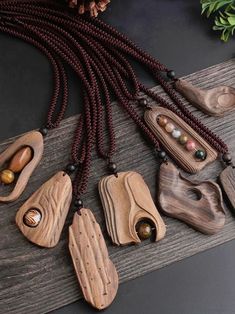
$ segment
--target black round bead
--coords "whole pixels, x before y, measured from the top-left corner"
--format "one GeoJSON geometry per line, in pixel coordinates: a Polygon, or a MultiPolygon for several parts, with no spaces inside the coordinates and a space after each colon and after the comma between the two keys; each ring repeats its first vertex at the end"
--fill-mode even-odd
{"type": "Polygon", "coordinates": [[[46,136],[48,133],[48,129],[46,127],[42,127],[44,128],[39,129],[39,132],[44,136],[46,136]]]}
{"type": "Polygon", "coordinates": [[[76,170],[76,166],[73,164],[69,164],[68,166],[67,164],[66,171],[70,173],[71,173],[75,171],[76,170]]]}
{"type": "Polygon", "coordinates": [[[224,154],[222,157],[223,161],[227,164],[231,164],[232,160],[232,156],[228,153],[224,154]]]}
{"type": "Polygon", "coordinates": [[[175,72],[173,70],[169,70],[167,73],[167,77],[171,79],[174,79],[175,77],[175,72]]]}
{"type": "Polygon", "coordinates": [[[144,107],[146,107],[148,103],[146,99],[143,98],[139,100],[139,104],[144,107]]]}
{"type": "Polygon", "coordinates": [[[108,165],[109,170],[113,173],[117,173],[117,167],[116,163],[112,162],[111,161],[108,165]]]}
{"type": "Polygon", "coordinates": [[[164,151],[159,151],[158,153],[158,157],[161,159],[165,159],[166,157],[166,152],[164,151]]]}
{"type": "Polygon", "coordinates": [[[80,199],[76,199],[74,203],[75,206],[79,208],[82,208],[83,206],[83,201],[80,199]]]}

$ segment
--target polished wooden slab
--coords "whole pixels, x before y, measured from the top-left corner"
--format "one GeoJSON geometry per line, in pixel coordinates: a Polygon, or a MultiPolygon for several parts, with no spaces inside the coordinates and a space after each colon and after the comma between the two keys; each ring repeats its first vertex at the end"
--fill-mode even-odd
{"type": "MultiPolygon", "coordinates": [[[[39,248],[31,243],[24,237],[15,224],[15,214],[27,199],[35,191],[58,171],[62,170],[70,162],[68,154],[76,126],[77,117],[72,117],[63,121],[59,130],[51,131],[45,139],[45,150],[42,161],[31,177],[22,197],[14,203],[6,204],[0,204],[0,250],[1,254],[0,263],[0,281],[1,285],[0,294],[0,309],[5,314],[12,314],[45,313],[75,301],[83,296],[79,289],[77,279],[68,249],[68,228],[72,223],[74,208],[70,210],[58,245],[53,249],[39,248]]],[[[226,215],[225,227],[217,234],[209,237],[195,231],[184,223],[168,217],[162,217],[167,226],[167,236],[157,243],[145,241],[137,245],[119,247],[112,245],[106,229],[104,214],[98,193],[97,186],[101,177],[107,174],[107,165],[94,155],[88,190],[83,200],[87,208],[92,209],[97,221],[100,225],[109,251],[109,255],[118,270],[120,283],[127,281],[195,254],[235,238],[235,221],[229,210],[225,207],[226,215]]],[[[115,160],[120,171],[126,171],[133,169],[141,174],[147,183],[154,200],[156,200],[157,173],[159,165],[155,155],[127,115],[114,103],[112,107],[118,148],[115,160]]],[[[232,60],[190,75],[184,79],[202,88],[213,88],[215,80],[218,84],[235,86],[235,61],[232,60]]],[[[190,105],[190,110],[209,127],[223,137],[229,146],[235,159],[235,139],[234,134],[235,112],[220,118],[209,117],[190,105]]],[[[219,160],[217,160],[191,179],[199,180],[216,179],[223,168],[219,160]]],[[[4,151],[16,138],[6,140],[0,144],[0,151],[4,151]]],[[[154,87],[159,94],[165,97],[163,91],[158,87],[154,87]]],[[[157,104],[148,98],[151,105],[157,104]]]]}
{"type": "Polygon", "coordinates": [[[232,166],[228,166],[221,172],[220,177],[220,182],[223,189],[230,203],[230,206],[234,214],[235,212],[235,168],[232,166]]]}

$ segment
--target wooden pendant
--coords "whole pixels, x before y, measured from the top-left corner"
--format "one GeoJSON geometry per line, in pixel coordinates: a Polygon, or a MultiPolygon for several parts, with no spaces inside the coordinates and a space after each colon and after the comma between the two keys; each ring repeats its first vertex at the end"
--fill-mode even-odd
{"type": "Polygon", "coordinates": [[[232,166],[227,166],[220,175],[220,182],[225,193],[233,209],[234,212],[235,210],[235,168],[232,166]]]}
{"type": "Polygon", "coordinates": [[[190,102],[194,104],[197,108],[201,110],[207,114],[214,116],[221,116],[230,111],[235,109],[235,89],[231,87],[225,86],[221,86],[208,90],[203,90],[198,88],[194,86],[190,83],[182,79],[176,81],[175,86],[178,91],[190,102]]]}
{"type": "Polygon", "coordinates": [[[212,162],[217,158],[218,154],[206,141],[185,122],[179,117],[171,111],[165,108],[159,106],[145,112],[145,121],[148,126],[157,137],[165,149],[178,164],[186,171],[190,173],[196,173],[203,169],[207,165],[212,162]],[[199,159],[195,157],[198,152],[205,152],[205,159],[199,159]],[[192,150],[187,149],[187,143],[193,142],[196,148],[192,150]],[[164,127],[160,125],[164,117],[169,123],[164,127]],[[181,135],[178,139],[174,137],[174,131],[179,131],[181,135]],[[171,126],[173,130],[166,129],[167,126],[171,126]]]}
{"type": "Polygon", "coordinates": [[[223,206],[223,200],[221,191],[218,185],[211,181],[206,181],[199,183],[195,183],[183,177],[172,163],[168,162],[162,164],[160,168],[158,197],[160,207],[165,214],[171,217],[179,219],[202,233],[210,235],[219,232],[223,227],[225,223],[225,212],[223,206]]]}
{"type": "MultiPolygon", "coordinates": [[[[0,196],[0,202],[10,202],[14,201],[20,197],[24,190],[27,184],[30,177],[35,169],[39,163],[42,157],[44,147],[42,134],[36,130],[31,132],[27,133],[18,139],[12,144],[3,152],[0,155],[0,168],[9,161],[17,155],[17,154],[22,148],[27,147],[32,151],[32,155],[28,161],[24,166],[21,171],[18,178],[13,190],[8,196],[0,196]]],[[[13,166],[16,167],[16,163],[14,162],[13,166]]],[[[22,167],[22,160],[20,165],[22,167]]],[[[19,170],[19,163],[18,165],[17,165],[19,170]]]]}
{"type": "Polygon", "coordinates": [[[60,171],[38,189],[22,206],[17,213],[16,218],[16,223],[21,231],[28,240],[40,246],[50,248],[56,246],[59,240],[72,199],[72,185],[70,177],[65,172],[60,171]]]}
{"type": "Polygon", "coordinates": [[[73,262],[74,267],[85,299],[88,302],[97,309],[101,310],[106,308],[111,304],[115,297],[117,292],[119,283],[118,276],[115,266],[109,258],[108,251],[99,225],[96,221],[94,216],[90,210],[85,208],[81,208],[80,213],[81,214],[75,213],[72,224],[69,229],[69,248],[73,262]]]}
{"type": "Polygon", "coordinates": [[[106,224],[108,232],[112,239],[113,243],[119,245],[123,245],[131,243],[140,243],[141,241],[137,233],[136,228],[137,224],[141,221],[149,221],[156,230],[155,241],[161,240],[165,236],[166,228],[164,223],[153,201],[149,190],[141,175],[135,172],[131,171],[118,173],[118,177],[112,175],[102,178],[99,183],[99,191],[105,214],[106,224]]]}

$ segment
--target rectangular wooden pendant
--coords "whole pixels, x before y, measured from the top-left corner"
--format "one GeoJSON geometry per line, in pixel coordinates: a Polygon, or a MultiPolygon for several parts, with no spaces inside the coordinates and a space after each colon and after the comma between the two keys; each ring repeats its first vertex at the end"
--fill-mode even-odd
{"type": "Polygon", "coordinates": [[[132,171],[124,172],[118,173],[118,176],[112,175],[102,178],[99,183],[99,191],[105,214],[106,224],[108,232],[112,239],[113,243],[120,245],[124,245],[132,243],[137,243],[141,242],[136,230],[137,224],[141,221],[149,221],[156,231],[155,241],[162,239],[165,235],[166,229],[165,225],[153,201],[148,187],[140,174],[132,171]]]}
{"type": "Polygon", "coordinates": [[[227,166],[220,175],[220,182],[227,197],[233,209],[234,212],[235,210],[235,168],[232,167],[234,166],[227,166]]]}
{"type": "Polygon", "coordinates": [[[196,173],[203,169],[207,165],[217,159],[218,153],[195,131],[183,120],[171,111],[165,108],[159,106],[145,112],[145,119],[146,123],[152,131],[157,137],[165,149],[174,160],[186,171],[190,173],[196,173]],[[169,124],[173,124],[173,125],[181,134],[186,136],[188,140],[192,140],[195,144],[196,148],[192,150],[187,150],[185,145],[180,142],[179,137],[178,139],[173,136],[172,132],[167,132],[165,127],[161,126],[158,122],[160,117],[166,118],[169,124]],[[203,151],[207,157],[204,159],[198,159],[194,156],[196,151],[203,151]]]}

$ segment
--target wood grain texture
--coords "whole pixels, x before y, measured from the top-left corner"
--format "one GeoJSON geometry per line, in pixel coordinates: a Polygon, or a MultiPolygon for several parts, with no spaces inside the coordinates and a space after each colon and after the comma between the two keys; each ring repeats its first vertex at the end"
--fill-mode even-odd
{"type": "Polygon", "coordinates": [[[206,90],[198,88],[190,83],[184,80],[177,80],[175,84],[176,89],[189,101],[193,104],[199,109],[208,114],[214,116],[221,116],[235,109],[235,90],[233,87],[225,86],[221,86],[215,87],[211,89],[206,90]]]}
{"type": "Polygon", "coordinates": [[[149,190],[141,175],[132,171],[128,172],[120,172],[117,177],[114,175],[107,176],[101,179],[99,183],[99,191],[105,215],[107,230],[113,241],[116,245],[124,245],[132,243],[140,243],[141,241],[136,230],[136,226],[139,221],[150,220],[156,230],[155,241],[159,241],[165,236],[166,228],[164,223],[153,201],[149,190]]]}
{"type": "MultiPolygon", "coordinates": [[[[72,117],[63,121],[59,129],[51,131],[45,139],[45,150],[42,161],[31,177],[22,197],[14,203],[7,204],[0,204],[0,228],[1,232],[0,243],[0,304],[1,312],[8,314],[46,313],[56,308],[63,306],[81,298],[82,294],[79,288],[68,248],[68,228],[72,222],[74,211],[70,210],[58,245],[50,250],[38,247],[30,243],[21,233],[15,224],[15,213],[31,194],[58,171],[62,169],[70,162],[68,153],[76,126],[77,117],[72,117]]],[[[145,240],[138,245],[117,247],[112,245],[105,226],[105,220],[97,189],[98,180],[107,173],[107,165],[94,155],[88,191],[83,199],[86,206],[91,209],[100,225],[109,250],[109,256],[117,267],[121,283],[137,277],[185,258],[235,238],[235,221],[227,207],[225,227],[217,235],[207,236],[195,231],[181,222],[168,217],[163,217],[167,227],[167,236],[156,244],[145,240]]],[[[121,172],[133,169],[141,174],[148,185],[152,196],[156,200],[156,182],[158,167],[158,162],[154,154],[127,115],[114,103],[112,107],[118,148],[115,159],[121,172]]],[[[214,87],[214,81],[219,85],[235,86],[235,59],[187,76],[185,79],[201,88],[208,89],[214,87]]],[[[190,110],[209,127],[225,140],[235,159],[235,141],[234,134],[235,112],[220,118],[214,118],[204,114],[184,101],[190,110]]],[[[223,167],[218,159],[192,178],[198,180],[216,179],[223,167]]],[[[0,151],[4,151],[16,138],[6,140],[0,146],[0,151]]],[[[164,93],[160,87],[156,87],[153,89],[165,98],[164,93]]],[[[148,98],[151,105],[157,104],[148,98]]]]}
{"type": "Polygon", "coordinates": [[[43,247],[51,248],[57,245],[69,210],[72,198],[72,183],[70,178],[64,171],[60,171],[33,193],[29,198],[20,208],[16,215],[16,224],[27,239],[33,243],[43,247]],[[29,226],[29,220],[33,219],[32,214],[27,220],[27,215],[30,210],[37,210],[41,215],[41,221],[35,226],[29,226]]]}
{"type": "Polygon", "coordinates": [[[165,108],[159,106],[155,106],[150,110],[146,110],[144,117],[146,122],[149,127],[157,137],[165,149],[182,168],[186,171],[190,173],[197,173],[210,163],[216,159],[218,155],[216,151],[197,133],[185,122],[171,111],[165,108]],[[174,138],[162,127],[158,124],[157,119],[161,116],[167,117],[168,122],[173,123],[176,128],[181,131],[181,133],[187,135],[188,139],[192,139],[195,143],[197,148],[195,149],[201,149],[205,151],[207,155],[206,159],[201,161],[196,160],[194,155],[195,151],[189,151],[174,138]]]}
{"type": "Polygon", "coordinates": [[[234,213],[235,209],[235,169],[233,166],[229,166],[225,168],[220,175],[220,181],[223,189],[230,203],[230,204],[231,207],[234,213]]]}
{"type": "Polygon", "coordinates": [[[0,154],[0,169],[4,165],[9,161],[9,163],[11,159],[22,147],[28,146],[32,149],[33,153],[33,157],[31,160],[24,168],[21,172],[18,178],[12,191],[6,196],[0,196],[0,202],[12,202],[19,198],[23,192],[28,182],[30,177],[42,158],[43,150],[44,149],[43,138],[40,132],[36,131],[32,131],[23,135],[16,140],[0,154]]]}
{"type": "Polygon", "coordinates": [[[162,164],[160,167],[158,183],[158,200],[160,207],[165,214],[171,217],[181,220],[201,232],[210,235],[217,233],[222,229],[225,223],[225,213],[223,203],[222,193],[218,184],[211,181],[204,181],[199,183],[193,182],[185,178],[180,174],[178,170],[172,163],[168,162],[162,164]]]}
{"type": "Polygon", "coordinates": [[[69,229],[69,248],[73,263],[85,300],[97,309],[101,310],[107,308],[113,301],[117,293],[119,283],[117,271],[109,256],[105,241],[103,237],[101,229],[90,209],[82,208],[79,213],[74,214],[73,222],[69,229]]]}

